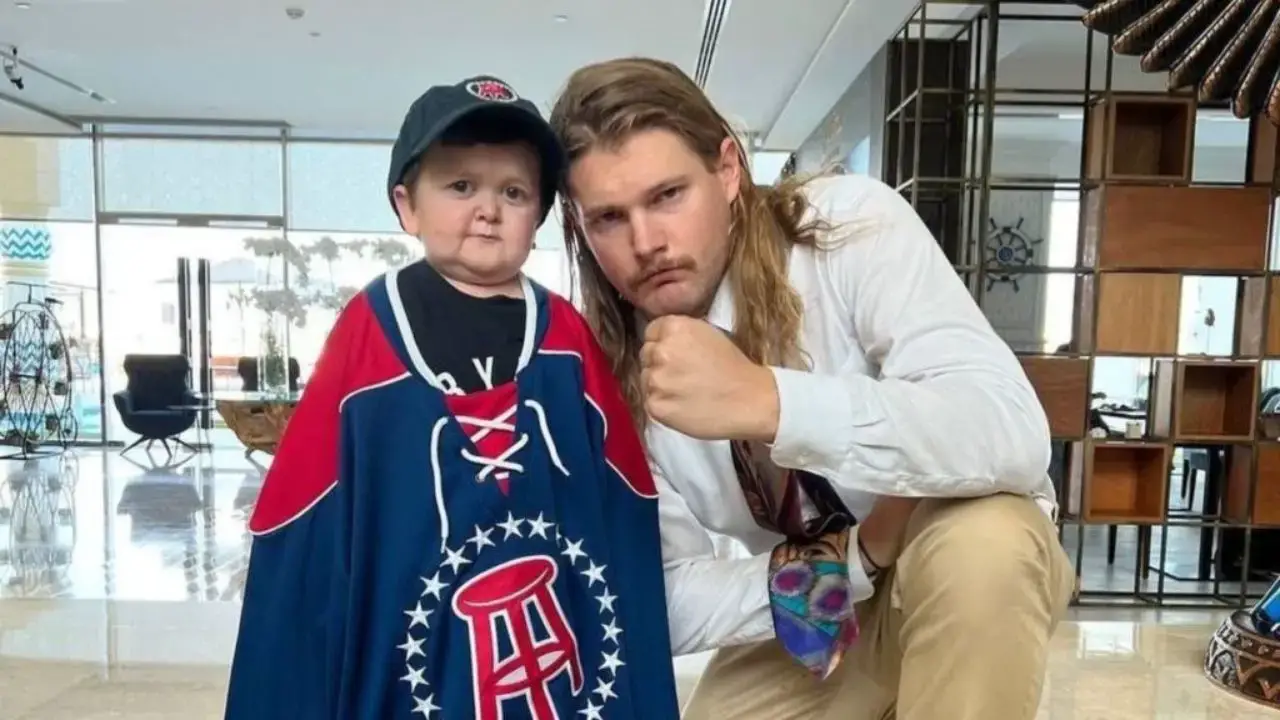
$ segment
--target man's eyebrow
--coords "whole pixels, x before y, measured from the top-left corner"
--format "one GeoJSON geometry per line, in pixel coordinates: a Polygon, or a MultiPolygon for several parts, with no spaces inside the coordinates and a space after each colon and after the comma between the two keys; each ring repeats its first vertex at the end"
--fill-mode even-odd
{"type": "Polygon", "coordinates": [[[645,193],[646,196],[652,197],[669,188],[679,185],[687,184],[689,180],[688,174],[681,174],[666,178],[650,187],[645,193]]]}
{"type": "Polygon", "coordinates": [[[608,212],[622,210],[621,206],[614,204],[608,204],[591,207],[579,205],[580,213],[584,219],[591,219],[608,212]]]}
{"type": "MultiPolygon", "coordinates": [[[[688,175],[680,174],[660,180],[641,192],[638,196],[650,199],[671,187],[688,183],[688,175]]],[[[622,212],[626,208],[615,203],[592,206],[579,205],[582,218],[593,218],[608,212],[622,212]]]]}

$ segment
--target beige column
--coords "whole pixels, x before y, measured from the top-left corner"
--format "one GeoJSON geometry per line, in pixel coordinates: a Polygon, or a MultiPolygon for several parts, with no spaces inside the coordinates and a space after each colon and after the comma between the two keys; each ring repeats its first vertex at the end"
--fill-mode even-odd
{"type": "MultiPolygon", "coordinates": [[[[52,226],[43,221],[49,216],[49,208],[56,206],[60,194],[58,170],[58,143],[32,137],[0,136],[0,289],[0,322],[12,322],[18,317],[7,312],[21,303],[41,303],[45,298],[54,239],[52,226]]],[[[31,389],[22,391],[26,401],[21,408],[13,407],[0,418],[0,433],[9,433],[16,428],[36,441],[42,434],[48,408],[58,406],[56,399],[45,396],[33,396],[30,392],[49,393],[49,387],[31,381],[31,389]]],[[[46,356],[46,349],[28,322],[6,344],[6,357],[28,376],[37,376],[46,356]]],[[[0,371],[8,372],[16,368],[10,364],[0,371]]]]}
{"type": "Polygon", "coordinates": [[[52,229],[42,221],[48,217],[50,208],[57,205],[60,197],[58,143],[33,137],[15,136],[0,136],[0,282],[5,283],[4,308],[11,307],[13,303],[26,298],[26,288],[12,288],[7,284],[13,282],[42,283],[48,280],[48,264],[52,251],[52,229]]]}

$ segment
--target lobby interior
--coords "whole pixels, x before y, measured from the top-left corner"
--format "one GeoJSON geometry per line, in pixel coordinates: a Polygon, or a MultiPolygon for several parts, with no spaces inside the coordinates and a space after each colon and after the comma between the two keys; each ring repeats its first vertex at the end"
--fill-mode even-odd
{"type": "MultiPolygon", "coordinates": [[[[57,345],[39,388],[9,384],[0,412],[0,720],[221,718],[250,542],[246,526],[276,441],[343,300],[377,274],[421,255],[417,241],[402,234],[382,192],[391,141],[405,106],[428,85],[486,71],[502,77],[547,109],[573,68],[621,54],[662,57],[685,68],[741,130],[758,184],[789,172],[870,174],[900,188],[927,220],[997,331],[1019,355],[1048,410],[1055,437],[1054,479],[1064,508],[1060,536],[1079,573],[1079,596],[1053,640],[1039,717],[1045,720],[1277,718],[1277,711],[1227,692],[1205,674],[1206,653],[1221,623],[1262,595],[1280,573],[1280,390],[1280,293],[1271,291],[1280,256],[1273,223],[1277,133],[1265,118],[1235,118],[1227,106],[1166,93],[1167,74],[1142,72],[1137,58],[1114,54],[1070,2],[987,3],[904,0],[771,0],[483,1],[442,6],[398,0],[364,4],[334,2],[0,0],[0,352],[0,376],[31,364],[23,348],[57,345]],[[1097,193],[1143,184],[1094,176],[1091,157],[1111,168],[1115,131],[1100,151],[1089,129],[1138,115],[1183,145],[1157,174],[1161,186],[1257,190],[1265,219],[1218,232],[1257,240],[1223,245],[1222,259],[1124,263],[1116,239],[1089,257],[1097,193]],[[142,417],[118,398],[178,378],[172,418],[142,417]],[[1217,406],[1216,425],[1187,414],[1197,403],[1217,406]],[[1157,122],[1129,106],[1156,106],[1157,122]]],[[[526,274],[567,297],[574,290],[555,214],[540,230],[526,274]]],[[[708,656],[674,658],[682,694],[690,693],[708,656]]]]}

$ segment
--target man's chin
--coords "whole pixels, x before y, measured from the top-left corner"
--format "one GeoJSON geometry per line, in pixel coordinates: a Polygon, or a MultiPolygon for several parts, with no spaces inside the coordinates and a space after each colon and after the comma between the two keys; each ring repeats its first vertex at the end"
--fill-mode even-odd
{"type": "Polygon", "coordinates": [[[650,294],[638,305],[647,317],[654,318],[672,315],[678,315],[699,317],[705,314],[708,302],[691,292],[691,288],[679,286],[674,282],[671,286],[659,288],[650,294]]]}

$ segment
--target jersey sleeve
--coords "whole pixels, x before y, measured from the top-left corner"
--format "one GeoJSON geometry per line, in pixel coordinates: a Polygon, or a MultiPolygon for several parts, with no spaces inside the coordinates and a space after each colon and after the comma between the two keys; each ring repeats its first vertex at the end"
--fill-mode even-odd
{"type": "Polygon", "coordinates": [[[342,679],[341,664],[347,591],[345,486],[340,486],[287,526],[255,538],[251,553],[239,629],[231,669],[225,720],[338,720],[337,701],[342,679]]]}
{"type": "Polygon", "coordinates": [[[581,351],[589,427],[595,427],[595,443],[605,481],[604,508],[613,574],[619,584],[617,613],[631,641],[627,643],[625,660],[631,667],[629,692],[637,717],[676,718],[679,714],[668,622],[659,526],[658,493],[642,442],[620,388],[603,353],[584,323],[581,351]]]}
{"type": "Polygon", "coordinates": [[[348,381],[346,376],[360,309],[353,300],[335,323],[294,413],[289,420],[249,522],[253,540],[226,707],[226,720],[336,719],[338,691],[342,683],[341,660],[349,568],[350,519],[347,484],[341,482],[342,438],[340,407],[348,381]]]}

